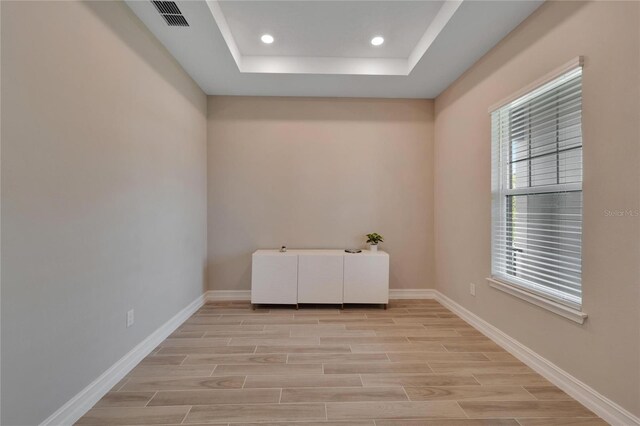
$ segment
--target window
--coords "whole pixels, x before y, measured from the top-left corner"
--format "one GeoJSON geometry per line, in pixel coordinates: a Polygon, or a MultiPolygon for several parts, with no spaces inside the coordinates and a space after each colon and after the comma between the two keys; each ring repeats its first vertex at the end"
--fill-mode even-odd
{"type": "Polygon", "coordinates": [[[578,67],[492,112],[492,275],[494,279],[579,310],[582,301],[581,280],[582,201],[582,68],[578,67]]]}

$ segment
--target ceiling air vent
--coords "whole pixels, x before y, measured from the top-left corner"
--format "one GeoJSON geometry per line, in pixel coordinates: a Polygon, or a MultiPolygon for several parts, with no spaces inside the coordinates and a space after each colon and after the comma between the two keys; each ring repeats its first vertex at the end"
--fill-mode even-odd
{"type": "Polygon", "coordinates": [[[186,27],[190,25],[188,23],[182,14],[176,3],[172,1],[151,1],[155,7],[164,19],[169,26],[179,26],[186,27]]]}

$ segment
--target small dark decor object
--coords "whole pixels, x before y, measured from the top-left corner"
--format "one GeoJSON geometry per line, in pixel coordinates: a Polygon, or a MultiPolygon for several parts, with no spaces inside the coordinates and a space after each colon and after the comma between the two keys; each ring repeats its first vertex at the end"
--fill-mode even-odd
{"type": "Polygon", "coordinates": [[[370,251],[377,251],[377,246],[379,242],[383,242],[384,241],[382,236],[376,233],[371,233],[366,235],[368,239],[367,238],[367,243],[370,244],[370,251]]]}
{"type": "Polygon", "coordinates": [[[357,254],[355,253],[360,253],[363,251],[360,249],[345,249],[345,252],[348,253],[357,254]]]}
{"type": "Polygon", "coordinates": [[[280,252],[286,252],[287,250],[286,246],[282,246],[280,250],[280,252]]]}

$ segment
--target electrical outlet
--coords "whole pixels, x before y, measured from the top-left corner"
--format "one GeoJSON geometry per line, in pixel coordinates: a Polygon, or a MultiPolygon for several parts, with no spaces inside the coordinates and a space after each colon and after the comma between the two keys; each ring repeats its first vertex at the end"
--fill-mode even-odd
{"type": "Polygon", "coordinates": [[[126,326],[127,328],[131,327],[134,323],[134,310],[132,309],[127,312],[126,322],[126,326]]]}
{"type": "Polygon", "coordinates": [[[476,290],[475,283],[470,283],[470,293],[472,296],[476,296],[476,290]]]}

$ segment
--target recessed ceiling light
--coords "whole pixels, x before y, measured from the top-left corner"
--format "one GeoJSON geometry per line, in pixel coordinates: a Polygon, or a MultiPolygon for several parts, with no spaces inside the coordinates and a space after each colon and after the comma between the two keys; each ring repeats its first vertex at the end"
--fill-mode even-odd
{"type": "Polygon", "coordinates": [[[261,41],[266,44],[270,44],[274,42],[274,37],[268,34],[265,34],[261,36],[261,41]]]}
{"type": "Polygon", "coordinates": [[[371,44],[375,46],[378,46],[383,44],[384,42],[384,38],[380,36],[377,36],[371,39],[371,44]]]}

